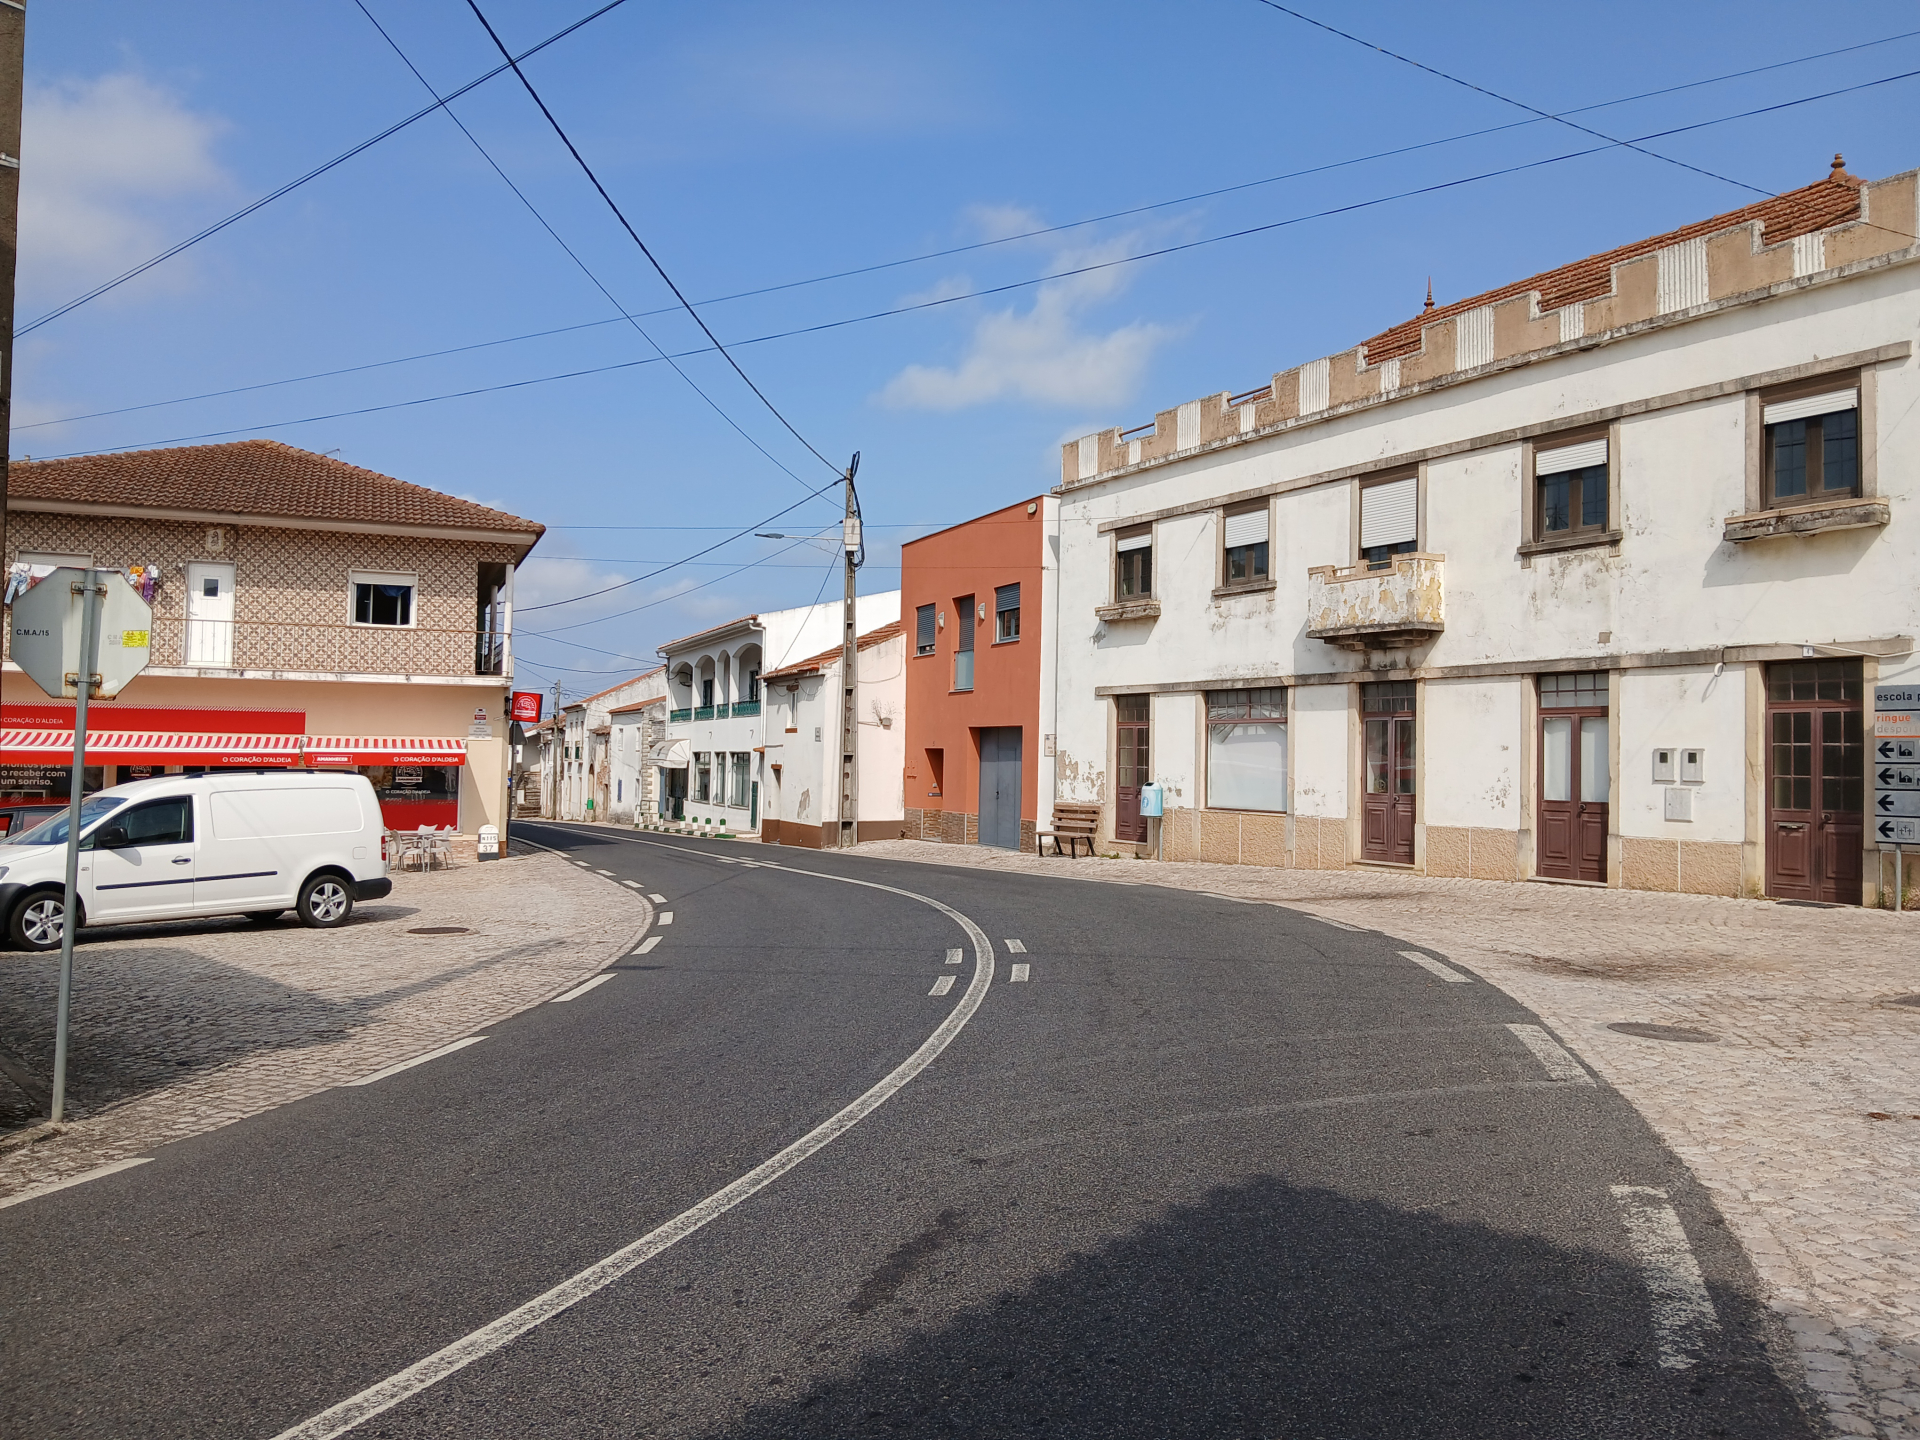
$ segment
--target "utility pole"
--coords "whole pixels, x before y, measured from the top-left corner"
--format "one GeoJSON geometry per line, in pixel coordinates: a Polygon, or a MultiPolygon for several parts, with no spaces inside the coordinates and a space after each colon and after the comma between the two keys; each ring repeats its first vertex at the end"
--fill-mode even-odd
{"type": "Polygon", "coordinates": [[[13,337],[15,325],[15,285],[25,27],[26,14],[24,0],[0,0],[0,560],[7,554],[7,506],[11,400],[13,384],[13,337]]]}
{"type": "Polygon", "coordinates": [[[845,473],[845,517],[843,521],[843,546],[845,553],[843,608],[843,642],[840,673],[842,686],[841,769],[838,846],[845,849],[857,843],[857,638],[856,573],[864,558],[860,513],[854,483],[860,457],[856,451],[845,473]]]}

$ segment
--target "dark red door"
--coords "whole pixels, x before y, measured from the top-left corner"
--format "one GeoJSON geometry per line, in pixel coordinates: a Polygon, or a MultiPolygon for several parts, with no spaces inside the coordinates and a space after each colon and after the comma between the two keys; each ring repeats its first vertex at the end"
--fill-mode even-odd
{"type": "MultiPolygon", "coordinates": [[[[1366,703],[1370,711],[1383,704],[1406,706],[1403,713],[1367,713],[1364,726],[1365,760],[1362,850],[1364,859],[1402,864],[1413,864],[1416,780],[1415,725],[1411,684],[1406,684],[1405,695],[1369,696],[1366,703]]],[[[1397,686],[1366,687],[1370,689],[1402,689],[1397,686]]]]}
{"type": "Polygon", "coordinates": [[[1150,779],[1149,697],[1144,695],[1116,696],[1117,733],[1115,839],[1122,841],[1144,841],[1147,837],[1146,823],[1140,812],[1140,787],[1150,779]]]}
{"type": "Polygon", "coordinates": [[[1859,661],[1812,661],[1773,665],[1768,671],[1768,807],[1767,862],[1768,893],[1774,897],[1856,905],[1861,903],[1865,812],[1865,748],[1862,673],[1859,661]]]}
{"type": "Polygon", "coordinates": [[[1610,788],[1609,719],[1604,709],[1543,709],[1540,722],[1540,793],[1536,871],[1543,877],[1605,882],[1610,788]]]}

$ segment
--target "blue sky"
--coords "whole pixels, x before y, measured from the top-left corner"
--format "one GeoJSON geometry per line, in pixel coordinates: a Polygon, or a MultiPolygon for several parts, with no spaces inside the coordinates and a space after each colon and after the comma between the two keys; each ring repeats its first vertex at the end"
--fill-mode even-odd
{"type": "MultiPolygon", "coordinates": [[[[553,526],[521,578],[521,679],[586,694],[648,664],[656,644],[735,614],[808,602],[832,581],[825,547],[750,540],[593,602],[528,609],[643,574],[786,507],[832,477],[713,355],[634,365],[654,353],[443,113],[422,121],[146,275],[19,341],[13,453],[49,456],[228,432],[261,434],[516,512],[553,526]],[[38,423],[465,346],[463,353],[71,423],[38,423]],[[598,374],[300,424],[283,423],[611,365],[598,374]],[[783,466],[761,454],[693,390],[690,380],[783,466]]],[[[1187,4],[772,5],[736,0],[683,8],[631,0],[527,63],[530,77],[677,285],[697,302],[986,241],[1529,119],[1526,113],[1328,34],[1253,0],[1187,4]]],[[[857,448],[870,544],[862,591],[893,588],[900,540],[1043,491],[1058,479],[1058,443],[1346,348],[1419,310],[1429,273],[1440,303],[1758,198],[1752,190],[1618,148],[1073,278],[736,349],[741,364],[803,434],[837,464],[857,448]]],[[[430,98],[353,0],[156,6],[119,0],[35,0],[29,23],[19,314],[32,319],[378,131],[430,98]]],[[[1525,103],[1558,112],[1920,30],[1920,12],[1898,3],[1803,4],[1323,4],[1305,12],[1525,103]]],[[[1602,141],[1541,121],[1028,239],[707,306],[701,312],[726,343],[969,292],[1592,148],[1602,141]]],[[[1920,165],[1920,78],[1649,141],[1647,148],[1769,192],[1818,179],[1835,150],[1869,179],[1920,165]]],[[[509,74],[454,103],[461,121],[619,303],[635,315],[674,303],[509,74]]],[[[1685,126],[1920,69],[1920,35],[1577,116],[1616,139],[1685,126]]],[[[498,58],[463,0],[365,0],[406,56],[443,92],[491,68],[498,58]]],[[[594,9],[593,0],[481,1],[510,47],[520,50],[594,9]]],[[[670,352],[703,343],[684,313],[640,322],[670,352]]],[[[805,534],[834,520],[831,491],[770,527],[805,534]]]]}

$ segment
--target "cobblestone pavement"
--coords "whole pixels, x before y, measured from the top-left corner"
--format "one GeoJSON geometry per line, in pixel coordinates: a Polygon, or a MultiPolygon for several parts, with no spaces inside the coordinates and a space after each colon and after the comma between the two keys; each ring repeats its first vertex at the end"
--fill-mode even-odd
{"type": "Polygon", "coordinates": [[[76,1174],[263,1111],[425,1052],[551,997],[625,952],[652,918],[644,898],[549,854],[531,853],[434,872],[396,874],[389,898],[359,905],[350,924],[335,931],[307,931],[288,916],[263,927],[232,917],[90,931],[76,951],[66,1127],[38,1126],[51,1069],[59,957],[0,950],[0,1137],[0,1197],[76,1174]],[[426,927],[460,927],[465,933],[442,935],[408,933],[426,927]]]}
{"type": "Polygon", "coordinates": [[[1372,869],[1312,872],[1192,863],[1042,857],[914,841],[863,843],[858,854],[1127,883],[1151,883],[1270,902],[1387,933],[1443,954],[1527,1004],[1635,1106],[1713,1192],[1796,1339],[1807,1376],[1839,1433],[1917,1440],[1920,1428],[1920,1009],[1899,1002],[1920,989],[1920,916],[1545,884],[1431,879],[1372,869]],[[1624,1021],[1707,1031],[1715,1044],[1638,1038],[1607,1028],[1624,1021]]]}

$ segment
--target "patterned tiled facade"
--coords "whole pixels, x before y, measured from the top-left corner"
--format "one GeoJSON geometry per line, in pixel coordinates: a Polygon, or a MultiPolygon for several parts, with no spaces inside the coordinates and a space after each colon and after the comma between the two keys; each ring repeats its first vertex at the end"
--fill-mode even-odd
{"type": "Polygon", "coordinates": [[[9,514],[7,565],[21,552],[92,554],[101,566],[158,565],[163,578],[153,597],[153,666],[176,667],[186,664],[187,565],[192,562],[231,563],[235,573],[234,669],[332,674],[462,676],[475,674],[480,566],[514,561],[517,547],[506,543],[249,526],[222,526],[118,516],[100,517],[14,510],[9,514]],[[410,574],[416,578],[414,624],[409,627],[353,625],[351,574],[356,571],[410,574]],[[209,529],[219,529],[224,548],[208,549],[209,529]]]}

